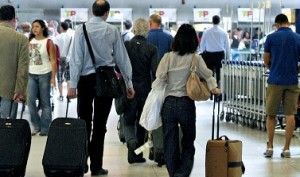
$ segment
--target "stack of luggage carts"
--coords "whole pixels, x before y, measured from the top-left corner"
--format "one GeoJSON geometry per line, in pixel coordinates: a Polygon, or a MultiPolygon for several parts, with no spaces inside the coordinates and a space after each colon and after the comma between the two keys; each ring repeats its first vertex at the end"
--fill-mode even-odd
{"type": "MultiPolygon", "coordinates": [[[[231,122],[252,128],[256,128],[263,131],[266,131],[266,122],[265,103],[266,93],[267,79],[269,75],[268,71],[264,67],[263,61],[222,61],[222,65],[221,86],[223,94],[223,99],[222,109],[220,115],[221,120],[225,119],[227,122],[231,122]]],[[[285,128],[283,111],[284,110],[280,109],[277,120],[276,132],[284,131],[284,127],[285,128]]],[[[296,125],[296,129],[300,128],[300,98],[298,104],[298,112],[295,117],[296,125]]]]}

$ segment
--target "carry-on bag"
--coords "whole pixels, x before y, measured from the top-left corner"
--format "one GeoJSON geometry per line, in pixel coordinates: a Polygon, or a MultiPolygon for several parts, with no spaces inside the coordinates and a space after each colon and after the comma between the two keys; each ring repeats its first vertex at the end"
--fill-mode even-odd
{"type": "Polygon", "coordinates": [[[154,160],[158,165],[160,167],[165,164],[164,154],[163,137],[163,132],[162,127],[160,127],[157,129],[152,131],[152,134],[153,148],[150,149],[149,159],[154,160]]]}
{"type": "Polygon", "coordinates": [[[219,137],[219,116],[220,104],[219,97],[215,96],[214,100],[212,122],[212,140],[208,140],[206,147],[205,168],[205,177],[241,177],[245,170],[242,160],[242,142],[239,140],[229,140],[227,136],[223,136],[219,137]],[[214,139],[215,114],[215,105],[217,101],[218,103],[217,126],[217,139],[214,139]]]}
{"type": "Polygon", "coordinates": [[[25,106],[23,103],[23,106],[20,119],[0,119],[0,173],[0,177],[24,177],[25,175],[28,158],[31,145],[31,133],[30,126],[27,120],[22,119],[23,114],[25,106]]]}
{"type": "Polygon", "coordinates": [[[49,131],[45,149],[42,162],[44,171],[46,177],[83,177],[84,173],[87,156],[87,149],[88,144],[87,141],[87,134],[86,125],[85,121],[81,119],[71,118],[67,118],[69,102],[69,100],[67,104],[66,114],[65,118],[57,118],[52,121],[49,131]]]}
{"type": "MultiPolygon", "coordinates": [[[[151,134],[152,141],[153,147],[150,148],[149,154],[149,158],[150,160],[154,160],[154,162],[156,162],[159,167],[160,167],[165,164],[164,153],[163,136],[163,129],[164,128],[160,127],[157,129],[152,131],[151,134]]],[[[180,126],[178,126],[179,130],[179,142],[180,152],[181,150],[181,141],[183,134],[182,135],[182,130],[180,126]]]]}
{"type": "Polygon", "coordinates": [[[119,138],[120,142],[124,143],[126,142],[124,132],[124,118],[123,114],[121,114],[118,121],[117,128],[119,138]]]}

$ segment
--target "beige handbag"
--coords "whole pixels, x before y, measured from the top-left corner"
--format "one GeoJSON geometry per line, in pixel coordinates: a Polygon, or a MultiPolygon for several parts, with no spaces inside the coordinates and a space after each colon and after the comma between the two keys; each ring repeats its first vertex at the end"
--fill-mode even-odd
{"type": "Polygon", "coordinates": [[[211,94],[209,90],[208,86],[205,80],[204,79],[200,79],[196,73],[195,58],[195,54],[193,54],[192,59],[192,64],[190,69],[191,71],[191,73],[188,79],[186,86],[187,90],[187,94],[192,100],[199,101],[205,101],[209,99],[211,94]]]}

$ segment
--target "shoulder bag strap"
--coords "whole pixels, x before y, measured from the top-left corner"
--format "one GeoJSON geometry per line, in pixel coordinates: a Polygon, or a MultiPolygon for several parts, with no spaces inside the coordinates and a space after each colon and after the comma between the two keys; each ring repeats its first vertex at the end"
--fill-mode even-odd
{"type": "Polygon", "coordinates": [[[47,39],[46,46],[48,55],[51,55],[49,54],[50,44],[50,39],[47,39]]]}
{"type": "Polygon", "coordinates": [[[72,41],[73,37],[71,35],[71,37],[68,47],[66,55],[66,58],[68,56],[70,48],[72,41]]]}
{"type": "Polygon", "coordinates": [[[50,40],[52,40],[48,38],[46,43],[46,47],[49,58],[50,61],[50,51],[49,53],[50,49],[50,40]]]}
{"type": "Polygon", "coordinates": [[[87,42],[88,49],[92,60],[93,64],[96,70],[96,66],[95,59],[91,44],[88,36],[85,23],[83,25],[83,30],[86,42],[87,42]]]}
{"type": "Polygon", "coordinates": [[[195,58],[195,54],[193,54],[192,58],[192,62],[190,70],[193,72],[193,71],[196,72],[195,58]]]}

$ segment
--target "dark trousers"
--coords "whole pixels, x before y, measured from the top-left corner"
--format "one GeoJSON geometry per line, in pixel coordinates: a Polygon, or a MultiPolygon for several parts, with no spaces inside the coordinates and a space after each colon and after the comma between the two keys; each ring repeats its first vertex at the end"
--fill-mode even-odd
{"type": "Polygon", "coordinates": [[[186,97],[180,97],[168,96],[165,100],[163,106],[161,114],[162,117],[164,142],[164,152],[167,169],[170,177],[180,176],[183,177],[188,177],[192,171],[194,160],[195,150],[194,143],[196,135],[196,112],[195,105],[194,101],[186,97]],[[182,135],[181,144],[182,149],[180,153],[179,140],[179,134],[178,123],[181,127],[183,136],[182,135]]]}
{"type": "Polygon", "coordinates": [[[111,109],[113,97],[100,97],[96,96],[95,86],[96,80],[96,74],[91,74],[87,76],[81,76],[77,87],[78,91],[78,106],[77,104],[78,114],[79,118],[85,120],[86,122],[88,134],[88,142],[90,162],[90,168],[92,172],[98,171],[102,168],[103,164],[103,158],[104,144],[105,134],[107,130],[106,126],[108,117],[111,109]]]}
{"type": "Polygon", "coordinates": [[[218,84],[221,84],[219,83],[220,79],[220,70],[222,66],[221,62],[225,57],[225,53],[223,51],[217,52],[210,52],[206,51],[201,54],[207,66],[214,74],[216,78],[218,84]]]}
{"type": "Polygon", "coordinates": [[[138,147],[144,144],[145,142],[145,130],[139,123],[140,118],[146,98],[144,97],[135,97],[134,99],[128,100],[126,107],[125,105],[124,116],[124,133],[127,144],[130,140],[132,143],[132,141],[137,143],[138,147]]]}

